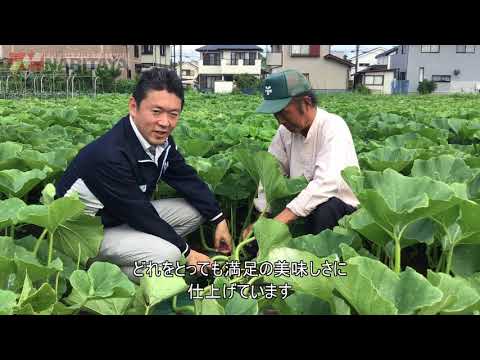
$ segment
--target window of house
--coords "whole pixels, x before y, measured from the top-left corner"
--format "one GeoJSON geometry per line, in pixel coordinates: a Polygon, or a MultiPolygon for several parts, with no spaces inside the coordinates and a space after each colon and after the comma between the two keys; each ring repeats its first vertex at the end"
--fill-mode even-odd
{"type": "Polygon", "coordinates": [[[292,45],[291,48],[291,55],[294,56],[308,56],[310,53],[310,45],[292,45]]]}
{"type": "Polygon", "coordinates": [[[398,75],[398,80],[406,80],[406,72],[399,72],[398,75]]]}
{"type": "Polygon", "coordinates": [[[139,49],[138,45],[134,45],[134,57],[137,58],[139,57],[139,49]]]}
{"type": "Polygon", "coordinates": [[[160,45],[160,56],[165,56],[166,52],[166,45],[160,45]]]}
{"type": "Polygon", "coordinates": [[[238,59],[244,58],[242,57],[243,53],[239,52],[233,52],[232,50],[231,55],[231,59],[230,64],[233,65],[238,65],[238,59]]]}
{"type": "Polygon", "coordinates": [[[256,52],[247,52],[249,53],[245,53],[245,57],[243,62],[245,66],[246,65],[250,66],[255,65],[256,56],[256,52]]]}
{"type": "Polygon", "coordinates": [[[204,53],[203,58],[203,65],[220,65],[220,53],[204,53]]]}
{"type": "Polygon", "coordinates": [[[369,63],[360,63],[357,65],[364,67],[368,67],[369,65],[369,63]]]}
{"type": "Polygon", "coordinates": [[[475,53],[475,45],[456,45],[456,52],[459,53],[475,53]]]}
{"type": "Polygon", "coordinates": [[[182,71],[184,77],[185,76],[191,76],[191,70],[187,69],[182,71]]]}
{"type": "Polygon", "coordinates": [[[451,76],[449,75],[432,75],[432,81],[437,82],[450,82],[451,80],[451,76]]]}
{"type": "Polygon", "coordinates": [[[282,45],[271,45],[271,51],[274,53],[282,52],[282,45]]]}
{"type": "Polygon", "coordinates": [[[131,79],[131,71],[129,68],[127,73],[128,79],[131,79]]]}
{"type": "Polygon", "coordinates": [[[150,55],[153,54],[153,45],[143,45],[142,54],[146,55],[150,55]]]}
{"type": "Polygon", "coordinates": [[[309,80],[309,73],[303,73],[303,77],[304,75],[306,79],[309,80]]]}
{"type": "Polygon", "coordinates": [[[383,85],[384,83],[384,76],[382,75],[366,75],[365,78],[365,85],[383,85]]]}
{"type": "Polygon", "coordinates": [[[422,82],[424,79],[424,67],[420,67],[419,70],[419,82],[422,82]]]}
{"type": "Polygon", "coordinates": [[[221,81],[222,79],[222,77],[220,76],[207,76],[206,79],[206,87],[209,89],[214,89],[214,85],[215,81],[221,81]]]}
{"type": "Polygon", "coordinates": [[[424,53],[439,53],[440,51],[440,45],[421,45],[421,52],[424,53]]]}

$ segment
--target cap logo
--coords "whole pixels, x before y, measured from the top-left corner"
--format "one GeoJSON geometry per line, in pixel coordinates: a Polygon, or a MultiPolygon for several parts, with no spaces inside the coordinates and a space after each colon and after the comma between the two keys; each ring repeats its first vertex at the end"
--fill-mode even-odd
{"type": "Polygon", "coordinates": [[[271,94],[273,91],[271,87],[272,86],[265,86],[265,93],[267,96],[271,94]]]}

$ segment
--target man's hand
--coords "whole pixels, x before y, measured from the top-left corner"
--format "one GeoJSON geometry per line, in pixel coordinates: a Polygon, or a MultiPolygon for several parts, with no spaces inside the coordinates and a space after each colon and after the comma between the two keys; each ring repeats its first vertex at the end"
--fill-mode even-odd
{"type": "Polygon", "coordinates": [[[248,236],[252,234],[254,224],[252,223],[251,225],[250,223],[242,233],[242,240],[245,240],[248,236]]]}
{"type": "Polygon", "coordinates": [[[217,224],[214,236],[214,247],[219,253],[227,254],[231,253],[232,245],[232,239],[228,227],[226,220],[224,220],[217,224]]]}
{"type": "Polygon", "coordinates": [[[299,217],[293,213],[290,209],[286,208],[273,219],[288,225],[299,217]]]}
{"type": "Polygon", "coordinates": [[[206,268],[211,268],[212,261],[209,257],[192,249],[191,249],[189,254],[186,258],[187,264],[190,265],[196,266],[198,274],[200,272],[203,265],[204,264],[197,264],[200,263],[204,263],[206,262],[210,264],[206,266],[208,267],[206,268]]]}

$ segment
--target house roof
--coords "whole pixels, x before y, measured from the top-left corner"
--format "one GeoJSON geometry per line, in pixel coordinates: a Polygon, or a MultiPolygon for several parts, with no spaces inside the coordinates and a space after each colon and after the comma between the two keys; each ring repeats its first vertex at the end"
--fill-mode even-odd
{"type": "Polygon", "coordinates": [[[377,58],[378,58],[382,56],[387,56],[392,53],[400,47],[398,46],[396,46],[382,53],[377,55],[377,56],[374,57],[377,58]]]}
{"type": "Polygon", "coordinates": [[[363,73],[380,72],[390,72],[395,70],[393,69],[388,69],[388,66],[386,65],[372,65],[362,70],[357,72],[358,73],[363,73]]]}
{"type": "Polygon", "coordinates": [[[207,45],[196,49],[196,51],[202,52],[203,51],[208,51],[227,50],[254,50],[263,52],[262,48],[256,45],[207,45]]]}
{"type": "Polygon", "coordinates": [[[327,59],[331,60],[336,61],[344,65],[351,67],[355,66],[354,65],[353,63],[345,59],[343,59],[331,54],[328,54],[323,57],[326,59],[327,59]]]}

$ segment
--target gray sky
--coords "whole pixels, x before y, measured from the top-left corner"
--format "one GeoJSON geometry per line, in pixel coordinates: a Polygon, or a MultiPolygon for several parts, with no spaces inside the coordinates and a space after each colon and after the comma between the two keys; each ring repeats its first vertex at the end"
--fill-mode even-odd
{"type": "MultiPolygon", "coordinates": [[[[199,53],[194,50],[204,45],[182,45],[182,55],[186,61],[191,60],[199,60],[199,53]]],[[[348,51],[347,56],[354,56],[355,46],[357,45],[333,45],[332,48],[333,51],[348,51]]],[[[360,45],[360,51],[367,51],[373,48],[381,46],[388,49],[395,45],[360,45]]],[[[176,51],[176,55],[178,58],[179,47],[177,44],[176,51]]],[[[261,47],[265,49],[265,45],[258,45],[261,47]]]]}

